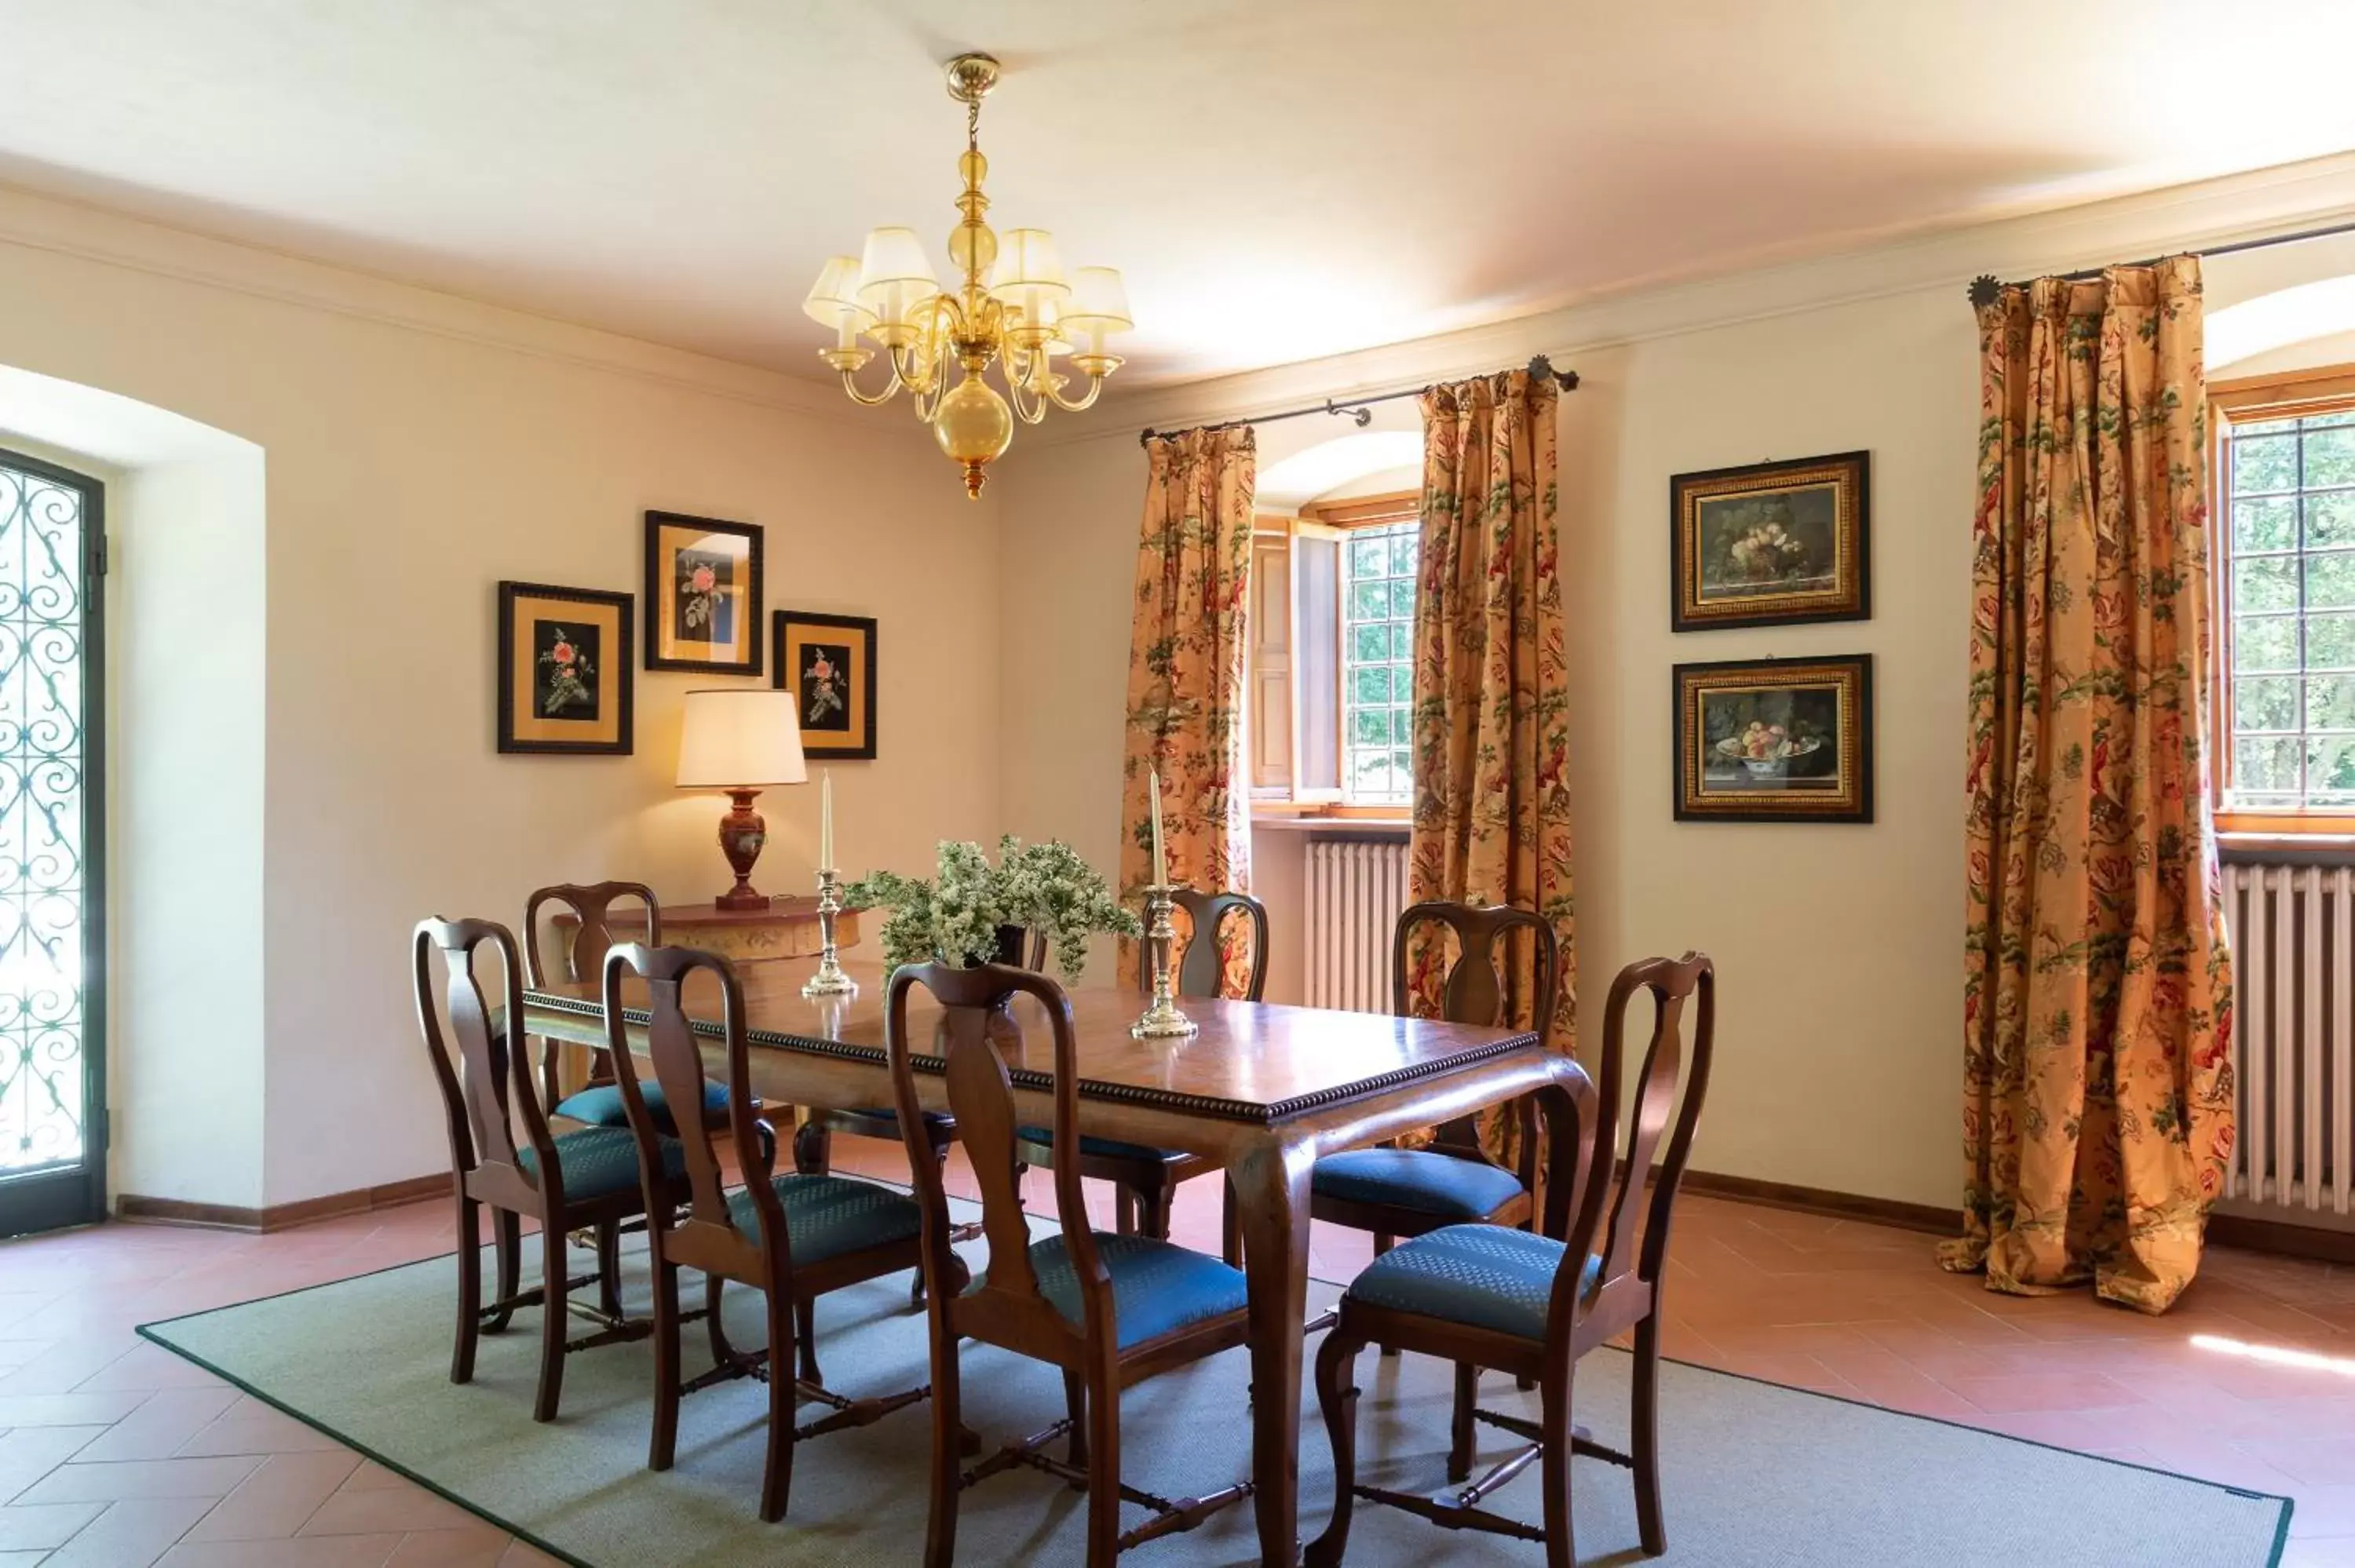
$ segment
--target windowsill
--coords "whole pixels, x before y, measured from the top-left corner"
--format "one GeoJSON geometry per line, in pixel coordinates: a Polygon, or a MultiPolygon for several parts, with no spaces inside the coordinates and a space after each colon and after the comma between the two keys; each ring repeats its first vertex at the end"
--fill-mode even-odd
{"type": "Polygon", "coordinates": [[[1411,818],[1403,812],[1394,815],[1357,815],[1344,816],[1300,813],[1254,811],[1250,820],[1253,830],[1303,831],[1363,834],[1367,836],[1405,836],[1411,832],[1411,818]]]}
{"type": "Polygon", "coordinates": [[[2227,863],[2279,862],[2289,861],[2315,863],[2355,863],[2355,823],[2348,823],[2346,831],[2220,831],[2216,833],[2221,859],[2227,863]]]}

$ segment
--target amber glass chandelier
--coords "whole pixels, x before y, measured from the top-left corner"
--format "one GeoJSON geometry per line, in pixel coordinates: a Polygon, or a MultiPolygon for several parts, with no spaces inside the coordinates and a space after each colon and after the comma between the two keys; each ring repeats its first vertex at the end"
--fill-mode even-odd
{"type": "Polygon", "coordinates": [[[863,257],[831,257],[804,302],[805,313],[838,335],[820,355],[840,374],[846,392],[859,404],[880,405],[904,390],[946,454],[962,465],[969,496],[979,497],[987,467],[1011,443],[1014,418],[1037,425],[1050,405],[1071,412],[1089,408],[1123,359],[1105,351],[1108,337],[1133,326],[1119,272],[1108,267],[1062,270],[1050,232],[1018,228],[1000,236],[985,224],[986,161],[976,147],[981,101],[999,78],[999,63],[987,54],[964,54],[948,62],[947,90],[967,107],[967,147],[957,164],[964,187],[955,203],[964,217],[948,236],[948,256],[962,282],[943,290],[913,229],[879,227],[867,237],[863,257]],[[861,391],[857,376],[880,348],[890,375],[878,393],[861,391]],[[1059,355],[1087,380],[1082,396],[1066,396],[1071,378],[1053,366],[1059,355]],[[984,378],[994,361],[1005,384],[1003,396],[984,378]]]}

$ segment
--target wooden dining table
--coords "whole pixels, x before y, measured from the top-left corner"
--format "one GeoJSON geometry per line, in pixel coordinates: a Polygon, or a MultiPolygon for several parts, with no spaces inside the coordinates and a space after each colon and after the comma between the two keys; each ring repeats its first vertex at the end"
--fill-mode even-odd
{"type": "MultiPolygon", "coordinates": [[[[1534,1093],[1550,1120],[1572,1097],[1589,1086],[1574,1060],[1543,1049],[1534,1033],[1282,1004],[1185,999],[1180,1005],[1200,1028],[1193,1036],[1141,1042],[1128,1033],[1146,1000],[1136,990],[1098,984],[1070,991],[1080,1064],[1079,1128],[1082,1134],[1199,1153],[1221,1162],[1236,1190],[1249,1285],[1255,1502],[1263,1563],[1290,1567],[1298,1561],[1298,1444],[1309,1266],[1310,1169],[1320,1155],[1376,1142],[1534,1093]]],[[[809,999],[800,993],[815,960],[790,959],[740,968],[751,1044],[751,1089],[772,1107],[855,1108],[889,1105],[893,1097],[884,1055],[883,970],[872,961],[844,963],[859,986],[854,996],[809,999]]],[[[602,1003],[594,982],[561,982],[526,991],[526,1031],[588,1045],[605,1043],[602,1003]]],[[[1019,1116],[1040,1125],[1051,1121],[1052,1041],[1038,1006],[1025,998],[1013,1009],[1023,1040],[1006,1053],[1019,1116]]],[[[938,1010],[919,987],[910,1007],[922,1105],[947,1109],[943,1080],[923,1069],[938,1010]]],[[[698,1032],[719,1037],[719,991],[714,981],[700,997],[691,985],[687,1006],[698,1032]]],[[[635,1039],[646,1018],[625,988],[623,1011],[635,1039]]],[[[714,1043],[706,1061],[724,1074],[725,1053],[714,1043]]]]}

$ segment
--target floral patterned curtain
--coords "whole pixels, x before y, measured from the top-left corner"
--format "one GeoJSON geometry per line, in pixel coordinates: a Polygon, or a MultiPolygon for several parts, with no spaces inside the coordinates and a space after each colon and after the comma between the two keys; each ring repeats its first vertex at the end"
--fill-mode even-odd
{"type": "MultiPolygon", "coordinates": [[[[1556,542],[1557,388],[1552,379],[1518,370],[1432,389],[1422,397],[1424,433],[1421,559],[1414,631],[1414,801],[1410,853],[1409,897],[1518,905],[1542,913],[1558,930],[1562,977],[1550,1044],[1566,1053],[1574,1046],[1575,975],[1570,800],[1566,781],[1567,676],[1556,542]]],[[[1411,948],[1409,986],[1418,1012],[1434,1011],[1445,957],[1435,936],[1411,948]]],[[[1516,1023],[1529,1026],[1536,1005],[1529,943],[1515,938],[1507,976],[1516,1023]]],[[[1511,1118],[1483,1118],[1483,1145],[1507,1164],[1515,1163],[1511,1118]]]]}
{"type": "Polygon", "coordinates": [[[2183,256],[2080,282],[2051,278],[2003,290],[1979,311],[1982,393],[1968,730],[1965,1022],[1965,1234],[1941,1248],[1945,1267],[1985,1271],[1990,1288],[2034,1295],[2091,1281],[2099,1296],[2159,1313],[2191,1282],[2234,1135],[2231,978],[2207,794],[2208,505],[2200,268],[2183,256]]]}
{"type": "MultiPolygon", "coordinates": [[[[1123,902],[1136,909],[1151,876],[1149,774],[1156,767],[1162,778],[1165,850],[1172,882],[1205,891],[1248,891],[1250,877],[1249,798],[1241,713],[1246,658],[1246,613],[1256,473],[1256,437],[1249,427],[1156,435],[1146,444],[1150,471],[1138,556],[1127,705],[1120,880],[1123,902]]],[[[1229,925],[1228,990],[1239,995],[1248,980],[1248,949],[1234,921],[1229,925]]],[[[1132,945],[1124,943],[1123,969],[1136,974],[1132,945]]]]}

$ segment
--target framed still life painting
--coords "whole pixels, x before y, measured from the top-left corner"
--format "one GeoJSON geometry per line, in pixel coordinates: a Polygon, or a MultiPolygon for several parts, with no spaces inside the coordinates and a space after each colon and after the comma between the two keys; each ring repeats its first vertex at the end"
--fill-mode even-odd
{"type": "Polygon", "coordinates": [[[872,619],[779,609],[773,619],[773,685],[794,692],[803,749],[811,757],[837,759],[873,759],[876,756],[877,690],[877,621],[872,619]]]}
{"type": "Polygon", "coordinates": [[[1873,820],[1871,655],[1678,664],[1673,673],[1676,821],[1870,822],[1873,820]]]}
{"type": "Polygon", "coordinates": [[[650,511],[645,515],[645,668],[755,675],[762,672],[762,652],[759,634],[762,617],[762,529],[758,525],[650,511]]]}
{"type": "Polygon", "coordinates": [[[633,605],[632,595],[504,580],[498,584],[497,658],[497,749],[503,753],[629,755],[633,748],[633,605]]]}
{"type": "Polygon", "coordinates": [[[1856,452],[1676,475],[1671,478],[1673,631],[1870,620],[1869,452],[1856,452]]]}

